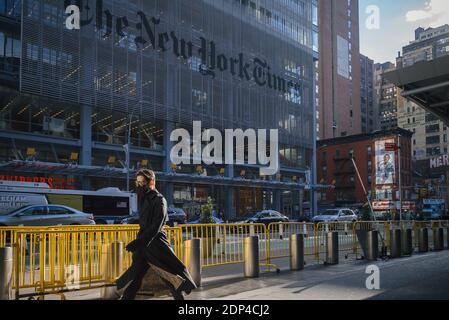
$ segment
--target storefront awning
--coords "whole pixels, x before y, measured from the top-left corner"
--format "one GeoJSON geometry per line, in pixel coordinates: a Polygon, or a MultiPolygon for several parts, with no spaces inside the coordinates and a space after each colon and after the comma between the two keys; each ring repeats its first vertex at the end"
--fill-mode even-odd
{"type": "MultiPolygon", "coordinates": [[[[40,162],[26,161],[12,161],[0,164],[0,171],[12,173],[29,174],[41,174],[58,175],[75,176],[96,177],[126,179],[126,169],[106,167],[84,166],[73,164],[57,164],[40,162]]],[[[303,183],[284,182],[276,181],[261,180],[238,178],[229,178],[221,176],[206,176],[191,174],[156,172],[157,179],[164,182],[185,183],[192,183],[239,187],[257,187],[269,189],[294,190],[310,189],[319,190],[329,189],[333,186],[319,185],[310,186],[303,183]]],[[[133,176],[136,172],[131,170],[130,175],[133,176]]]]}
{"type": "Polygon", "coordinates": [[[424,108],[427,111],[436,115],[449,126],[449,56],[445,56],[431,61],[419,62],[409,67],[399,69],[389,72],[384,75],[386,79],[394,84],[398,87],[403,90],[402,96],[424,108]]]}

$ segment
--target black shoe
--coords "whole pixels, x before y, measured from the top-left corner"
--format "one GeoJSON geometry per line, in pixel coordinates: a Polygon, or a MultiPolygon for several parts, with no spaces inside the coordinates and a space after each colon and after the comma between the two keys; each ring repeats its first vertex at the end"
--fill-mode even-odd
{"type": "Polygon", "coordinates": [[[187,294],[185,295],[190,295],[192,291],[195,287],[190,283],[192,282],[185,280],[179,288],[178,291],[184,292],[187,294]]]}
{"type": "Polygon", "coordinates": [[[178,290],[170,289],[171,294],[174,299],[175,300],[177,300],[182,301],[180,300],[185,300],[184,296],[182,292],[183,291],[178,290]]]}

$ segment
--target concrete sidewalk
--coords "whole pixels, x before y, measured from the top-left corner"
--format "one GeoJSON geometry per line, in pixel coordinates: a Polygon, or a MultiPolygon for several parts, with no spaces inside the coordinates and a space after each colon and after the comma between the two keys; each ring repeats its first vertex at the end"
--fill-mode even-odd
{"type": "MultiPolygon", "coordinates": [[[[205,269],[203,273],[203,286],[188,296],[186,300],[311,300],[322,300],[407,299],[449,299],[449,251],[443,251],[411,256],[404,258],[372,263],[364,261],[352,261],[333,266],[314,265],[306,266],[305,271],[293,272],[288,271],[288,259],[281,259],[276,262],[282,271],[278,275],[275,271],[267,272],[262,268],[261,278],[253,279],[244,279],[243,274],[243,265],[235,265],[211,268],[205,269]],[[368,276],[365,272],[368,265],[377,265],[380,270],[380,290],[367,290],[365,283],[368,276]]],[[[100,290],[67,294],[66,298],[70,300],[93,300],[100,299],[100,290]]],[[[138,300],[171,300],[170,297],[153,298],[140,296],[138,300]]]]}

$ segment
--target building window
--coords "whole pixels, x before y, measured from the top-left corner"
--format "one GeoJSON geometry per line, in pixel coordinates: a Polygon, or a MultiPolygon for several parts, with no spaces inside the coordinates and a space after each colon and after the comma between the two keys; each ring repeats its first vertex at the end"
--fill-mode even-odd
{"type": "Polygon", "coordinates": [[[313,4],[312,7],[312,23],[316,26],[318,26],[318,8],[316,4],[313,4]]]}
{"type": "Polygon", "coordinates": [[[438,135],[439,136],[435,136],[427,137],[426,140],[426,144],[439,144],[440,142],[440,136],[438,135]]]}

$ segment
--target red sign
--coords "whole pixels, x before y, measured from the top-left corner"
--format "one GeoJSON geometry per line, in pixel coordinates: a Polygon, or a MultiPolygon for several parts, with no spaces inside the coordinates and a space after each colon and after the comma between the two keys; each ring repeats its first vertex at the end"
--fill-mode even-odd
{"type": "MultiPolygon", "coordinates": [[[[414,202],[407,201],[403,201],[402,204],[402,209],[404,210],[408,210],[412,211],[416,210],[416,203],[414,202]]],[[[399,208],[399,205],[398,206],[399,208]]]]}
{"type": "Polygon", "coordinates": [[[373,209],[373,210],[378,211],[394,209],[395,207],[394,202],[392,201],[375,201],[372,203],[373,209]]]}
{"type": "MultiPolygon", "coordinates": [[[[391,210],[395,209],[399,209],[399,201],[393,202],[395,201],[376,201],[372,202],[373,210],[378,211],[391,210]]],[[[416,210],[416,206],[415,202],[407,201],[403,201],[402,204],[402,209],[405,210],[416,210]]]]}
{"type": "Polygon", "coordinates": [[[398,146],[394,143],[385,143],[385,151],[396,151],[398,150],[398,146]]]}
{"type": "Polygon", "coordinates": [[[51,189],[63,189],[74,190],[76,189],[75,185],[77,180],[73,179],[70,179],[54,177],[49,177],[27,176],[20,176],[4,175],[0,175],[0,181],[28,182],[33,183],[44,183],[48,184],[51,189]]]}

